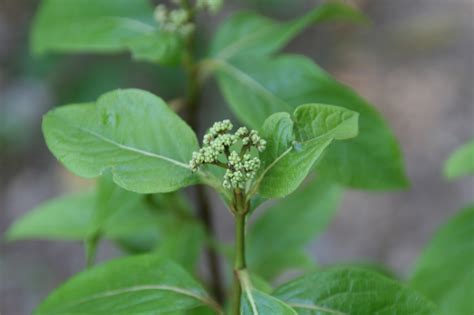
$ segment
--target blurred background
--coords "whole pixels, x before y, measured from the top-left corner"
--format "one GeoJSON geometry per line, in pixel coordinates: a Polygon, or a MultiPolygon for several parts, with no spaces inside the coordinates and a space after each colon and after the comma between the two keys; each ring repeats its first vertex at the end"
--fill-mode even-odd
{"type": "MultiPolygon", "coordinates": [[[[306,54],[337,78],[354,89],[376,106],[390,124],[401,143],[411,187],[405,191],[379,192],[347,191],[340,210],[327,230],[310,248],[321,264],[340,262],[373,262],[387,265],[403,278],[421,250],[439,225],[474,198],[474,182],[472,177],[448,183],[441,175],[442,164],[453,150],[474,136],[474,0],[347,0],[365,12],[373,22],[371,26],[357,26],[339,23],[331,23],[310,27],[287,47],[285,51],[306,54]]],[[[128,55],[103,56],[79,55],[36,57],[30,54],[28,44],[29,29],[39,0],[0,0],[0,235],[16,219],[40,203],[52,197],[83,188],[91,184],[68,173],[47,150],[40,129],[42,115],[55,105],[95,100],[102,93],[120,87],[137,87],[151,91],[169,100],[183,93],[183,74],[176,70],[131,61],[128,55]]],[[[47,293],[84,266],[82,244],[67,242],[29,241],[6,243],[0,240],[0,315],[27,315],[47,293]]],[[[200,26],[209,37],[220,22],[237,9],[250,8],[272,17],[286,19],[300,15],[321,1],[311,0],[226,0],[225,8],[213,19],[203,19],[200,26]]],[[[206,126],[213,121],[231,116],[213,82],[206,85],[201,113],[201,125],[206,126]]],[[[215,197],[214,210],[221,240],[231,240],[231,217],[215,197]]],[[[106,244],[100,247],[99,260],[121,255],[113,246],[106,244]]]]}

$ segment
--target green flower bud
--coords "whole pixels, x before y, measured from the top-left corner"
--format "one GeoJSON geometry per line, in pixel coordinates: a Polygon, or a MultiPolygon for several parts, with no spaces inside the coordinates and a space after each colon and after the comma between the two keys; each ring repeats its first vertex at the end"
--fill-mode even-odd
{"type": "Polygon", "coordinates": [[[220,9],[222,7],[223,1],[221,0],[197,0],[196,4],[196,8],[200,10],[207,10],[213,14],[217,13],[220,9]]]}
{"type": "Polygon", "coordinates": [[[192,23],[187,23],[183,25],[179,28],[179,30],[180,34],[185,37],[186,37],[193,33],[195,29],[195,25],[192,23]]]}
{"type": "Polygon", "coordinates": [[[235,135],[242,139],[248,135],[249,134],[249,130],[245,127],[241,127],[236,131],[235,135]]]}
{"type": "Polygon", "coordinates": [[[189,17],[188,14],[188,13],[186,10],[182,9],[175,9],[177,10],[172,10],[169,15],[170,19],[170,22],[176,25],[182,25],[186,23],[189,17]]]}
{"type": "Polygon", "coordinates": [[[189,163],[190,167],[193,171],[197,171],[202,164],[214,164],[226,168],[222,184],[225,189],[243,189],[247,186],[247,182],[253,179],[256,175],[261,163],[258,157],[253,157],[249,152],[252,146],[260,152],[265,149],[266,141],[261,138],[255,130],[250,131],[245,127],[241,127],[233,134],[228,133],[233,129],[232,123],[228,120],[214,123],[207,133],[203,138],[203,146],[198,152],[194,152],[189,163]],[[240,153],[230,149],[241,140],[242,144],[240,153]],[[227,159],[227,163],[219,162],[219,157],[225,156],[227,159]]]}
{"type": "Polygon", "coordinates": [[[157,22],[161,25],[165,23],[166,23],[168,15],[167,9],[165,5],[161,4],[157,6],[154,11],[154,17],[157,22]]]}

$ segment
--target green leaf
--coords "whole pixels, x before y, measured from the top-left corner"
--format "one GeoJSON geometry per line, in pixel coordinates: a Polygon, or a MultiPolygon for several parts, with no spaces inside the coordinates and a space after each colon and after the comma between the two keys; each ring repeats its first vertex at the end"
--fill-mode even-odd
{"type": "Polygon", "coordinates": [[[155,31],[156,32],[147,33],[133,38],[128,41],[127,44],[132,53],[132,57],[136,60],[167,64],[177,64],[181,59],[183,44],[181,38],[174,34],[165,32],[155,31]]]}
{"type": "Polygon", "coordinates": [[[96,190],[96,199],[94,213],[91,224],[91,233],[101,233],[106,222],[116,213],[122,210],[125,212],[132,211],[136,208],[142,199],[141,195],[124,190],[115,184],[109,174],[107,174],[99,178],[96,190]]]}
{"type": "Polygon", "coordinates": [[[187,163],[198,146],[196,136],[190,127],[183,121],[159,98],[145,91],[129,89],[110,92],[100,97],[96,104],[81,104],[64,106],[51,111],[43,118],[43,130],[49,150],[70,170],[80,176],[88,178],[97,177],[108,171],[112,172],[114,182],[125,189],[141,193],[169,192],[197,182],[197,177],[191,171],[187,163]]]}
{"type": "Polygon", "coordinates": [[[176,62],[181,53],[182,43],[181,39],[176,35],[160,32],[152,19],[153,10],[148,0],[136,0],[132,2],[125,0],[43,0],[36,17],[31,38],[32,47],[34,52],[40,54],[47,52],[86,53],[110,53],[123,52],[130,49],[136,59],[155,62],[168,63],[176,62]]]}
{"type": "Polygon", "coordinates": [[[158,227],[156,222],[158,218],[142,203],[134,203],[135,197],[125,196],[132,193],[120,189],[124,194],[119,196],[116,202],[110,200],[110,207],[115,204],[116,208],[97,207],[100,198],[97,192],[84,192],[72,194],[50,200],[31,210],[25,215],[16,221],[9,229],[6,234],[7,239],[11,241],[16,240],[36,239],[51,240],[72,240],[83,241],[99,230],[106,239],[118,239],[132,235],[138,235],[152,232],[156,241],[158,227]],[[104,212],[109,212],[106,216],[104,212]]]}
{"type": "Polygon", "coordinates": [[[67,240],[84,240],[90,230],[90,225],[94,212],[96,197],[95,192],[85,192],[66,196],[51,200],[30,211],[20,219],[15,222],[8,230],[6,234],[6,238],[11,241],[16,240],[30,239],[67,240]]]}
{"type": "Polygon", "coordinates": [[[261,292],[268,294],[270,294],[273,290],[273,288],[271,284],[261,277],[255,273],[250,273],[249,276],[253,287],[261,292]]]}
{"type": "Polygon", "coordinates": [[[330,268],[351,269],[355,268],[369,271],[375,273],[377,273],[388,278],[395,280],[399,279],[396,273],[387,266],[372,262],[368,261],[355,261],[351,262],[347,262],[332,264],[330,268]]]}
{"type": "Polygon", "coordinates": [[[152,251],[160,256],[167,257],[177,262],[188,271],[194,272],[196,267],[205,237],[205,234],[201,223],[193,217],[191,210],[180,193],[176,192],[165,194],[157,194],[147,197],[148,204],[137,211],[122,212],[115,215],[107,222],[106,230],[107,236],[115,240],[123,247],[129,251],[134,252],[145,252],[152,251]]]}
{"type": "Polygon", "coordinates": [[[224,24],[220,26],[211,46],[211,57],[221,59],[230,59],[235,56],[240,55],[266,55],[278,50],[286,44],[302,30],[314,23],[335,19],[350,20],[358,22],[365,21],[365,17],[359,12],[349,6],[338,3],[327,3],[317,7],[302,17],[286,22],[278,22],[251,12],[242,12],[237,14],[226,20],[224,24]]]}
{"type": "Polygon", "coordinates": [[[241,314],[244,315],[286,315],[297,315],[296,311],[282,301],[279,300],[267,294],[255,289],[251,289],[243,293],[242,300],[242,309],[241,314]]]}
{"type": "Polygon", "coordinates": [[[342,189],[338,186],[322,180],[316,179],[300,190],[292,194],[270,208],[250,226],[248,234],[248,263],[251,270],[264,277],[271,280],[285,269],[301,267],[308,267],[308,259],[304,252],[304,247],[319,234],[323,231],[332,218],[341,198],[342,189]],[[282,248],[288,249],[291,253],[282,250],[282,248]]]}
{"type": "MultiPolygon", "coordinates": [[[[260,257],[256,263],[252,263],[248,264],[254,269],[253,265],[255,264],[255,273],[268,280],[269,281],[278,281],[278,277],[288,271],[300,273],[305,273],[317,270],[318,268],[317,262],[314,257],[303,248],[297,248],[293,249],[289,249],[284,253],[276,253],[272,256],[260,257]],[[265,258],[266,263],[262,262],[265,258]]],[[[276,238],[273,236],[272,240],[276,238]]],[[[251,262],[254,259],[250,259],[251,262]]]]}
{"type": "Polygon", "coordinates": [[[315,163],[329,144],[334,140],[348,139],[357,135],[358,125],[358,113],[340,107],[317,104],[299,105],[291,117],[288,113],[278,113],[271,116],[264,122],[262,129],[262,135],[268,142],[267,148],[261,156],[262,162],[261,170],[257,177],[255,186],[261,195],[271,198],[282,197],[292,192],[299,186],[315,163]]]}
{"type": "Polygon", "coordinates": [[[219,311],[219,307],[212,300],[201,286],[185,271],[175,263],[155,255],[144,255],[125,258],[112,261],[76,275],[46,298],[36,310],[34,314],[43,315],[68,314],[160,314],[191,309],[205,304],[219,311]]]}
{"type": "Polygon", "coordinates": [[[454,179],[460,177],[468,175],[474,175],[474,141],[465,144],[456,150],[449,158],[445,163],[444,172],[445,176],[450,179],[454,179]]]}
{"type": "Polygon", "coordinates": [[[318,165],[319,174],[324,177],[350,187],[368,189],[385,189],[405,187],[407,185],[400,148],[392,132],[378,112],[368,103],[347,87],[339,83],[308,59],[300,56],[288,56],[258,58],[257,57],[235,60],[228,62],[221,60],[212,60],[213,64],[218,73],[219,85],[231,108],[240,120],[253,128],[260,128],[267,117],[275,113],[284,111],[290,113],[301,104],[316,102],[344,107],[360,113],[359,136],[351,141],[334,143],[318,165]]]}
{"type": "Polygon", "coordinates": [[[168,257],[181,264],[186,269],[190,271],[194,269],[201,253],[202,246],[205,239],[205,233],[203,227],[194,220],[181,220],[173,217],[168,220],[162,220],[159,222],[160,230],[162,237],[155,251],[158,254],[164,257],[168,257]]]}
{"type": "Polygon", "coordinates": [[[297,315],[296,311],[282,301],[254,288],[250,281],[248,273],[243,269],[239,274],[239,278],[242,290],[241,301],[241,315],[264,315],[268,314],[275,315],[297,315]]]}
{"type": "Polygon", "coordinates": [[[446,314],[474,314],[474,304],[471,299],[466,297],[474,295],[474,243],[473,239],[474,231],[474,205],[471,206],[464,209],[446,224],[442,226],[426,249],[424,250],[415,267],[411,281],[411,285],[425,294],[438,304],[441,310],[446,314]]]}
{"type": "Polygon", "coordinates": [[[360,269],[341,269],[337,268],[329,271],[319,272],[299,278],[283,285],[275,290],[273,295],[287,303],[295,309],[299,315],[329,315],[333,314],[342,315],[394,314],[413,315],[432,315],[436,309],[434,304],[415,291],[405,287],[399,283],[376,273],[360,269]]]}

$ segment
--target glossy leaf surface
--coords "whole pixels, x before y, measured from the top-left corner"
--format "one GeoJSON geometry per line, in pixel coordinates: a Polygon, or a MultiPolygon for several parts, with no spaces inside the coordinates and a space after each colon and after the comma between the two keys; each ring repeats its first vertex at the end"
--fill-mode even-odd
{"type": "Polygon", "coordinates": [[[370,314],[389,315],[403,314],[408,315],[432,315],[436,310],[434,304],[415,291],[408,288],[397,282],[376,273],[360,269],[334,269],[329,271],[319,272],[305,276],[289,282],[276,289],[273,295],[289,304],[301,315],[366,315],[370,314]]]}
{"type": "Polygon", "coordinates": [[[292,117],[286,113],[278,113],[271,116],[264,122],[262,129],[262,135],[267,141],[267,149],[261,154],[262,166],[256,180],[256,185],[260,194],[268,198],[282,197],[294,191],[302,182],[314,164],[333,140],[343,140],[356,136],[358,131],[358,113],[340,107],[317,104],[299,105],[294,112],[292,117]]]}
{"type": "Polygon", "coordinates": [[[112,172],[114,182],[125,189],[141,193],[169,192],[197,182],[197,178],[191,171],[187,163],[198,146],[196,137],[192,129],[173,112],[160,98],[141,90],[130,89],[113,91],[103,95],[95,104],[81,104],[64,106],[51,111],[43,119],[43,131],[48,147],[59,160],[70,170],[80,176],[88,178],[97,177],[106,172],[112,172]]]}
{"type": "Polygon", "coordinates": [[[57,314],[163,314],[190,309],[200,306],[205,305],[217,308],[202,287],[178,265],[161,257],[152,255],[142,255],[115,260],[78,274],[57,289],[39,306],[34,314],[48,315],[57,314]]]}
{"type": "Polygon", "coordinates": [[[255,289],[251,289],[243,294],[242,299],[242,308],[241,315],[297,315],[296,311],[291,308],[290,306],[279,300],[267,294],[255,289]]]}

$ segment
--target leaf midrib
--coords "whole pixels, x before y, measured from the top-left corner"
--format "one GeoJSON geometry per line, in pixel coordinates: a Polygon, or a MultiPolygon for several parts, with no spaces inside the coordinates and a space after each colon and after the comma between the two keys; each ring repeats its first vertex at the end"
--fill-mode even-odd
{"type": "Polygon", "coordinates": [[[72,17],[57,18],[54,22],[48,21],[48,25],[52,25],[55,27],[62,25],[66,22],[71,23],[71,22],[75,23],[78,22],[83,23],[87,22],[87,20],[95,22],[95,21],[103,19],[114,20],[120,22],[129,29],[139,32],[146,33],[152,32],[156,30],[153,26],[138,20],[132,18],[126,17],[116,16],[112,16],[102,15],[104,16],[84,17],[79,17],[71,18],[72,17]]]}
{"type": "Polygon", "coordinates": [[[117,142],[100,134],[96,132],[73,124],[72,127],[76,128],[76,129],[93,136],[99,139],[115,146],[121,149],[139,154],[146,156],[163,160],[181,167],[186,169],[190,169],[189,165],[185,164],[181,162],[165,156],[146,151],[125,145],[117,142]]]}
{"type": "MultiPolygon", "coordinates": [[[[255,182],[254,188],[250,194],[255,193],[258,189],[260,185],[261,182],[268,171],[276,164],[288,154],[292,152],[294,148],[294,146],[292,145],[272,161],[272,163],[265,168],[261,174],[257,179],[255,182]]],[[[326,133],[305,141],[297,142],[302,145],[321,139],[319,138],[328,137],[331,139],[335,139],[333,137],[331,138],[328,133],[326,133]]]]}
{"type": "Polygon", "coordinates": [[[242,38],[242,39],[224,47],[224,48],[217,53],[216,58],[224,60],[229,59],[235,55],[236,55],[239,50],[246,45],[255,41],[256,41],[262,37],[264,37],[268,34],[272,33],[275,25],[268,25],[267,27],[262,29],[257,32],[252,33],[252,35],[242,38]]]}
{"type": "Polygon", "coordinates": [[[242,288],[245,293],[247,297],[253,313],[255,315],[259,315],[259,314],[255,301],[251,292],[253,288],[246,270],[241,270],[238,274],[240,283],[241,283],[242,288]]]}
{"type": "Polygon", "coordinates": [[[232,76],[240,82],[255,89],[255,90],[259,91],[261,96],[265,98],[270,100],[270,102],[275,102],[279,103],[285,107],[288,111],[292,110],[291,106],[287,102],[280,98],[271,91],[257,81],[249,75],[233,65],[224,60],[211,59],[211,63],[214,63],[224,71],[232,76]]]}
{"type": "Polygon", "coordinates": [[[95,300],[103,298],[111,297],[132,292],[136,292],[149,290],[168,291],[188,296],[197,300],[213,308],[218,314],[222,314],[221,313],[219,306],[212,300],[206,296],[202,296],[191,291],[178,287],[166,285],[139,285],[125,288],[107,291],[79,299],[75,302],[64,305],[61,309],[67,309],[73,307],[95,300]]]}

